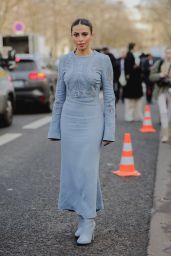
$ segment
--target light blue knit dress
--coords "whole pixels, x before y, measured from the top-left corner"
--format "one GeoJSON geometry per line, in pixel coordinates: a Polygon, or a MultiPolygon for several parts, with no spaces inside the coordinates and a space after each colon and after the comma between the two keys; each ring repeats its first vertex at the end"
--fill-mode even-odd
{"type": "Polygon", "coordinates": [[[113,73],[111,63],[109,57],[94,50],[89,56],[79,56],[72,52],[62,57],[59,63],[59,70],[57,87],[51,122],[48,135],[48,139],[57,139],[61,140],[61,161],[60,184],[60,188],[58,204],[58,208],[74,211],[86,218],[94,218],[97,211],[104,208],[99,177],[99,168],[100,152],[103,140],[115,141],[115,99],[113,89],[113,73]],[[100,87],[102,87],[104,96],[104,108],[103,110],[99,99],[100,87]]]}

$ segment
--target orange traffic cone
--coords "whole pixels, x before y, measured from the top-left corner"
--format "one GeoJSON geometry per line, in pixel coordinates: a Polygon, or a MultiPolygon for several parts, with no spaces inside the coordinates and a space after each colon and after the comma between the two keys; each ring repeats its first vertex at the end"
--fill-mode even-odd
{"type": "Polygon", "coordinates": [[[145,106],[145,111],[143,123],[142,128],[139,130],[143,133],[153,133],[157,131],[153,128],[152,123],[150,108],[150,106],[148,105],[145,106]]]}
{"type": "Polygon", "coordinates": [[[119,176],[139,176],[142,174],[135,170],[133,154],[132,150],[131,137],[130,133],[125,133],[124,138],[124,143],[123,147],[121,160],[119,170],[112,172],[115,174],[119,176]]]}

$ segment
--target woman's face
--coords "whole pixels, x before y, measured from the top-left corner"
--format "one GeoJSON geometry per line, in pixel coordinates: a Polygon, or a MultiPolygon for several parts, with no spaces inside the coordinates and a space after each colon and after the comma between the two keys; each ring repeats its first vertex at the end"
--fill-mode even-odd
{"type": "Polygon", "coordinates": [[[90,47],[90,43],[92,39],[92,35],[89,27],[88,26],[79,24],[79,25],[74,26],[72,29],[72,36],[71,34],[73,42],[78,50],[81,51],[83,51],[89,48],[90,47]]]}

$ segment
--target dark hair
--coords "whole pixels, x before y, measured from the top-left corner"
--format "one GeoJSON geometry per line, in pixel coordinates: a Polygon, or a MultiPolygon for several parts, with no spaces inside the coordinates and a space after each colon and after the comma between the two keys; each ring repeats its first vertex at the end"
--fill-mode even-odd
{"type": "Polygon", "coordinates": [[[83,18],[79,18],[77,19],[72,23],[71,28],[71,34],[72,32],[73,27],[80,24],[83,25],[88,26],[90,29],[91,35],[93,31],[93,28],[92,23],[87,19],[83,18]]]}
{"type": "Polygon", "coordinates": [[[136,44],[134,42],[130,42],[128,45],[128,50],[131,51],[133,50],[136,44]]]}
{"type": "Polygon", "coordinates": [[[108,47],[104,47],[103,46],[102,51],[107,52],[105,51],[109,51],[109,48],[108,47]]]}

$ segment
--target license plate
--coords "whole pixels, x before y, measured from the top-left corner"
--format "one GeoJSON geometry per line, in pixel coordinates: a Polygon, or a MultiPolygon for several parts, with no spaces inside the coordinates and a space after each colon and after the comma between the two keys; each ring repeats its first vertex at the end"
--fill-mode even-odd
{"type": "Polygon", "coordinates": [[[13,81],[14,88],[20,88],[24,87],[24,81],[13,81]]]}

